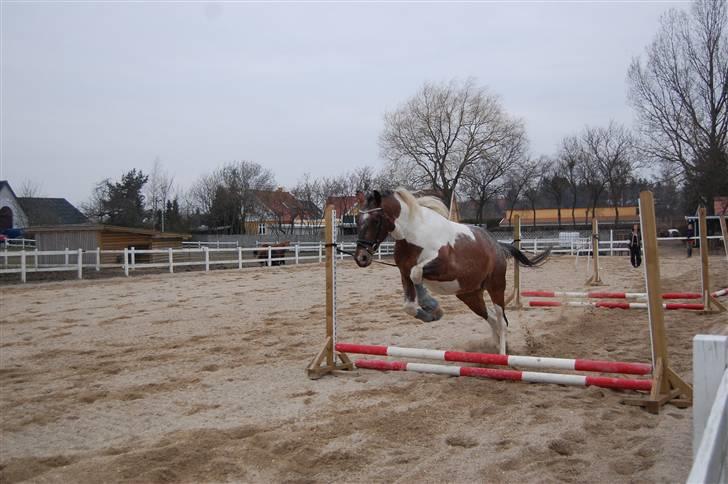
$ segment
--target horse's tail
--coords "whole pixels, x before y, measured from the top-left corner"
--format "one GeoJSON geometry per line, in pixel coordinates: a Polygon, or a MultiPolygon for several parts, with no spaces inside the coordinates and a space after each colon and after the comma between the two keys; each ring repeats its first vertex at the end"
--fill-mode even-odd
{"type": "Polygon", "coordinates": [[[522,266],[531,267],[537,267],[543,264],[551,253],[551,247],[548,248],[543,252],[530,259],[520,250],[510,244],[499,242],[500,246],[522,266]]]}

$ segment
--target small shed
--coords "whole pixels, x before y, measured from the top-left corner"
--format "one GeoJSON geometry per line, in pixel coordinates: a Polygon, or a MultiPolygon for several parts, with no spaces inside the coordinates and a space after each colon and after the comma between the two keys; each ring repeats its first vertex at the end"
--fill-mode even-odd
{"type": "MultiPolygon", "coordinates": [[[[48,251],[70,249],[74,250],[80,248],[86,251],[95,251],[97,247],[104,251],[110,250],[121,251],[126,248],[134,248],[140,250],[177,248],[182,248],[182,242],[190,238],[190,234],[183,234],[157,231],[148,229],[134,228],[97,224],[78,224],[72,225],[37,226],[28,228],[25,232],[35,237],[36,247],[39,251],[48,251]]],[[[139,254],[135,257],[137,262],[149,262],[153,260],[166,260],[166,256],[160,255],[139,254]]],[[[102,254],[101,263],[106,264],[122,262],[122,254],[102,254]]],[[[84,262],[92,263],[90,258],[84,262]]]]}

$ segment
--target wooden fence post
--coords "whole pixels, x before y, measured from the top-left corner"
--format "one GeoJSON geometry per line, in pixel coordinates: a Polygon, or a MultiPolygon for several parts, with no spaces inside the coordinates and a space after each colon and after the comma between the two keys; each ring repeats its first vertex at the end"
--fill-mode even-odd
{"type": "Polygon", "coordinates": [[[701,206],[698,210],[699,220],[700,253],[701,257],[701,278],[703,301],[703,306],[704,312],[722,312],[726,311],[726,307],[715,298],[711,294],[709,267],[709,249],[707,235],[706,208],[701,206]]]}
{"type": "Polygon", "coordinates": [[[721,214],[719,219],[723,241],[724,250],[726,255],[726,259],[728,259],[728,230],[726,224],[726,218],[725,214],[721,214]]]}
{"type": "MultiPolygon", "coordinates": [[[[522,308],[522,303],[520,297],[521,288],[520,277],[520,268],[518,263],[514,261],[514,275],[513,292],[509,295],[505,301],[507,305],[513,302],[512,307],[518,309],[522,308]]],[[[521,223],[519,214],[514,214],[513,237],[513,244],[515,248],[520,250],[522,246],[521,243],[521,223]]]]}
{"type": "Polygon", "coordinates": [[[587,279],[586,283],[587,285],[596,286],[603,285],[602,281],[599,274],[599,232],[598,221],[595,216],[592,220],[592,246],[593,274],[587,279]]]}

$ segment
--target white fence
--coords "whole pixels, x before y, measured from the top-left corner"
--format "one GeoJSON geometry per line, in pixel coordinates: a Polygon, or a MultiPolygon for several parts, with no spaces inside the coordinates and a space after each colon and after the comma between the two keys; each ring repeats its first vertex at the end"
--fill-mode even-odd
{"type": "MultiPolygon", "coordinates": [[[[83,270],[122,269],[125,275],[136,270],[155,268],[167,268],[172,273],[176,267],[199,266],[208,271],[215,266],[236,266],[240,268],[257,264],[271,266],[288,263],[299,264],[305,262],[322,262],[325,256],[324,243],[302,243],[284,247],[245,247],[231,246],[236,242],[199,242],[197,247],[190,247],[186,244],[182,249],[167,249],[141,250],[133,248],[121,250],[96,250],[86,251],[80,249],[51,251],[25,250],[10,250],[0,251],[0,274],[19,274],[21,282],[26,282],[28,273],[55,272],[76,272],[78,279],[83,278],[83,270]],[[114,263],[102,262],[114,258],[114,263]]],[[[547,238],[522,239],[520,248],[527,252],[539,252],[550,248],[553,254],[572,255],[589,255],[592,251],[590,237],[562,239],[547,238]]],[[[629,251],[627,240],[599,240],[599,252],[604,255],[619,255],[629,251]]],[[[377,254],[378,258],[392,256],[394,249],[394,242],[383,242],[377,254]]],[[[351,252],[355,250],[355,242],[342,243],[342,249],[351,252]]],[[[658,238],[662,241],[676,241],[680,238],[658,238]]],[[[339,252],[340,259],[349,256],[339,252]]],[[[512,243],[512,238],[499,242],[512,243]]],[[[721,236],[712,236],[714,240],[721,236]]]]}
{"type": "Polygon", "coordinates": [[[693,410],[693,465],[687,480],[688,484],[717,483],[726,483],[728,476],[728,336],[716,335],[696,335],[693,341],[693,363],[694,377],[693,391],[694,395],[693,410]]]}

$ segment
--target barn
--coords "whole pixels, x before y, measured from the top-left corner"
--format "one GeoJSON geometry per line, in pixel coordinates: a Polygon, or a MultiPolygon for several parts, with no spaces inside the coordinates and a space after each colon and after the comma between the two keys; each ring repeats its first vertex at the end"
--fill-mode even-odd
{"type": "MultiPolygon", "coordinates": [[[[190,238],[190,234],[182,234],[167,232],[160,232],[148,229],[134,228],[100,224],[73,224],[64,225],[35,226],[27,229],[26,233],[34,237],[38,251],[48,251],[80,248],[86,251],[95,251],[97,247],[102,251],[122,251],[133,247],[138,250],[182,248],[182,242],[190,238]]],[[[122,262],[121,254],[102,254],[101,259],[102,265],[122,262]]],[[[141,263],[165,259],[165,255],[158,255],[140,254],[136,256],[136,261],[141,263]]],[[[88,263],[92,262],[89,255],[88,263]]]]}

